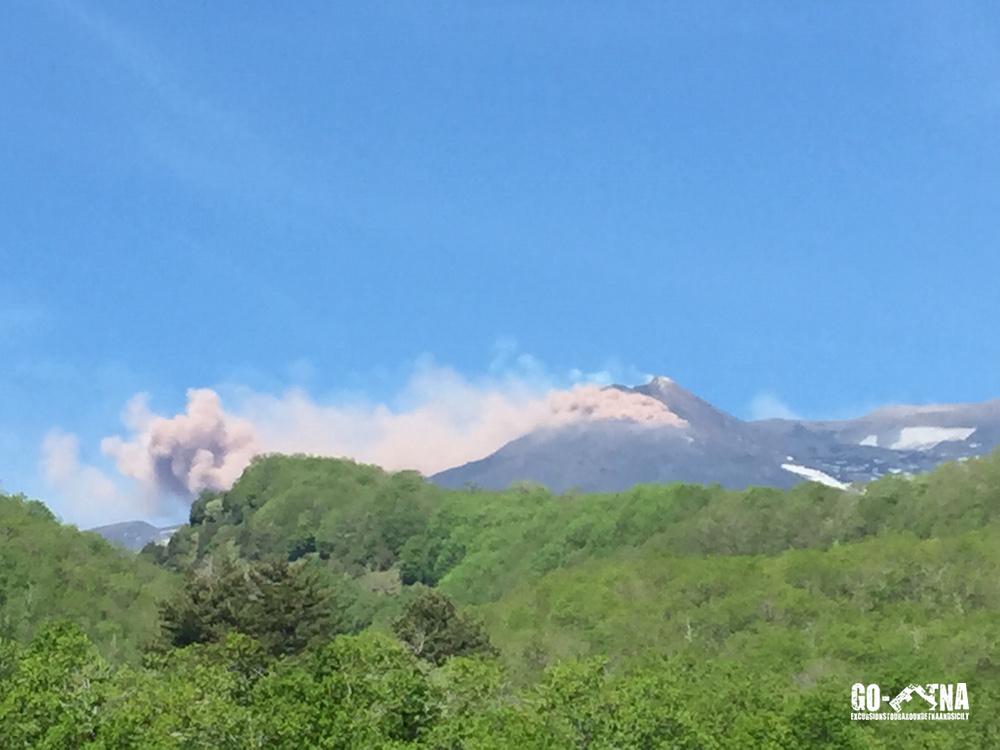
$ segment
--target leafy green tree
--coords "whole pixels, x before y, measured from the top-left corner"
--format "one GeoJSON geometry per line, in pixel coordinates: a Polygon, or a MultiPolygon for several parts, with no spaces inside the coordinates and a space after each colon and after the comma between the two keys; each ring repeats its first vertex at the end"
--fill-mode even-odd
{"type": "Polygon", "coordinates": [[[397,642],[383,635],[368,633],[358,636],[341,636],[298,662],[288,663],[261,681],[254,690],[254,708],[260,720],[266,747],[291,750],[308,747],[332,750],[367,750],[371,748],[405,747],[422,737],[434,723],[438,710],[434,691],[418,661],[397,642]]]}
{"type": "Polygon", "coordinates": [[[2,685],[4,680],[9,678],[16,669],[19,655],[19,651],[18,644],[12,641],[6,639],[0,638],[0,685],[2,685]]]}
{"type": "Polygon", "coordinates": [[[266,673],[269,663],[261,647],[246,636],[231,633],[222,643],[190,646],[150,657],[142,669],[124,668],[116,674],[97,729],[95,747],[143,750],[251,750],[264,747],[257,719],[249,705],[253,688],[266,673]]]}
{"type": "Polygon", "coordinates": [[[814,689],[798,698],[790,716],[791,735],[794,746],[819,750],[862,750],[868,746],[861,727],[845,718],[846,691],[835,686],[814,689]]]}
{"type": "MultiPolygon", "coordinates": [[[[514,697],[501,662],[495,658],[472,657],[453,657],[430,676],[439,696],[440,714],[425,742],[429,748],[448,750],[455,748],[484,748],[506,735],[509,740],[515,723],[525,728],[524,716],[516,711],[513,704],[514,697]]],[[[524,731],[519,742],[510,745],[524,747],[524,731]]]]}
{"type": "Polygon", "coordinates": [[[106,698],[110,669],[81,629],[67,623],[56,623],[41,629],[27,648],[16,658],[8,647],[0,658],[0,722],[0,741],[3,747],[39,750],[62,750],[84,746],[96,733],[101,708],[106,698]]]}

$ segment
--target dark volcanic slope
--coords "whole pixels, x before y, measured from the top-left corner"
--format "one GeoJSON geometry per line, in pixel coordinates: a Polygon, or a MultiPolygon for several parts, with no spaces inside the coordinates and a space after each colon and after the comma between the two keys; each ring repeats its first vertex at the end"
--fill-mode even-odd
{"type": "Polygon", "coordinates": [[[691,440],[687,431],[667,428],[651,428],[620,421],[604,421],[552,430],[537,431],[513,441],[486,458],[435,475],[432,480],[443,486],[458,487],[470,484],[485,488],[502,489],[516,481],[527,480],[540,483],[557,492],[573,488],[587,491],[613,491],[639,483],[681,481],[738,486],[756,484],[788,487],[798,480],[752,446],[743,451],[732,446],[705,444],[691,440]]]}
{"type": "Polygon", "coordinates": [[[585,421],[564,427],[539,430],[512,441],[488,457],[437,474],[431,479],[440,485],[457,488],[468,484],[498,490],[518,481],[535,481],[559,492],[572,488],[590,491],[618,491],[638,483],[679,481],[714,483],[733,488],[760,485],[786,487],[809,478],[835,485],[869,481],[889,473],[916,473],[929,470],[943,461],[984,454],[1000,443],[1000,400],[981,404],[922,407],[888,407],[854,420],[815,422],[780,420],[746,422],[724,413],[667,378],[657,377],[647,384],[633,388],[610,386],[620,391],[638,393],[655,398],[688,423],[685,428],[644,426],[624,421],[585,421]]]}

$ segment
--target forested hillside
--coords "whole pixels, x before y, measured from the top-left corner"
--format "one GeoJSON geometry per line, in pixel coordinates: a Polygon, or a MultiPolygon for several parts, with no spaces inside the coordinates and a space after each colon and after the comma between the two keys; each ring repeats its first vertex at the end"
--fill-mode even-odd
{"type": "Polygon", "coordinates": [[[60,524],[42,503],[17,496],[0,495],[0,638],[24,641],[33,636],[42,624],[54,617],[67,619],[78,625],[93,641],[104,655],[116,660],[133,660],[158,634],[157,602],[172,592],[176,576],[114,548],[97,534],[85,533],[60,524]]]}
{"type": "Polygon", "coordinates": [[[947,465],[924,477],[883,479],[856,493],[806,483],[790,491],[755,489],[739,492],[693,485],[641,486],[620,494],[554,494],[530,484],[499,492],[441,490],[412,473],[388,474],[374,467],[329,459],[271,456],[255,460],[231,491],[199,497],[189,520],[166,547],[151,546],[131,560],[88,535],[57,526],[41,505],[7,497],[0,531],[16,541],[30,525],[76,551],[72,571],[24,546],[4,545],[2,603],[6,617],[16,592],[66,577],[80,603],[53,595],[35,602],[19,628],[5,625],[0,653],[0,733],[12,747],[423,748],[987,748],[1000,746],[1000,456],[947,465]],[[913,681],[967,682],[972,703],[969,722],[850,722],[850,686],[857,681],[898,689],[913,681]]]}

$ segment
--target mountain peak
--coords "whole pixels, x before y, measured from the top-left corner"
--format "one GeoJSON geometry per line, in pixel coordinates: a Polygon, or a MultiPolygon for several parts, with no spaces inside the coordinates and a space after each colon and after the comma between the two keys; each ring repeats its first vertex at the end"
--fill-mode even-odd
{"type": "Polygon", "coordinates": [[[649,395],[661,394],[687,400],[695,399],[703,403],[707,403],[700,399],[692,392],[685,388],[672,378],[661,375],[657,375],[652,377],[648,383],[642,386],[638,386],[632,390],[648,393],[649,395]]]}
{"type": "Polygon", "coordinates": [[[654,375],[651,379],[647,386],[656,387],[667,387],[676,385],[675,381],[670,377],[662,375],[654,375]]]}
{"type": "Polygon", "coordinates": [[[739,422],[735,418],[716,408],[679,384],[672,378],[657,374],[646,384],[630,389],[634,392],[649,396],[666,405],[670,410],[689,423],[696,430],[706,429],[710,430],[728,428],[739,422]]]}

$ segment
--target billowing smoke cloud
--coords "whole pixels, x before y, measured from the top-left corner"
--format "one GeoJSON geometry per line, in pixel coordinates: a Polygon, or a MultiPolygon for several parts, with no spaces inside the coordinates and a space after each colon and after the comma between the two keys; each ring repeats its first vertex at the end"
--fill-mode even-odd
{"type": "Polygon", "coordinates": [[[121,473],[167,494],[183,495],[229,487],[254,455],[261,452],[301,453],[346,457],[379,465],[389,470],[414,469],[429,474],[487,455],[507,442],[540,427],[564,425],[583,420],[628,420],[642,425],[680,427],[685,423],[658,401],[647,396],[584,384],[557,390],[538,377],[496,376],[479,381],[468,380],[452,369],[422,364],[392,405],[359,401],[320,403],[298,388],[276,395],[237,389],[228,412],[217,392],[208,389],[190,390],[185,412],[168,418],[151,414],[144,396],[134,398],[124,414],[130,436],[106,438],[101,445],[106,454],[114,458],[121,473]]]}
{"type": "Polygon", "coordinates": [[[219,395],[208,389],[190,389],[187,394],[187,406],[185,412],[169,418],[154,415],[148,410],[146,394],[139,394],[128,403],[123,421],[133,432],[133,437],[127,441],[117,436],[102,440],[102,451],[115,460],[120,473],[173,495],[195,494],[205,489],[214,490],[228,488],[260,449],[253,426],[248,422],[224,412],[219,395]]]}

